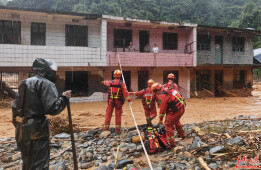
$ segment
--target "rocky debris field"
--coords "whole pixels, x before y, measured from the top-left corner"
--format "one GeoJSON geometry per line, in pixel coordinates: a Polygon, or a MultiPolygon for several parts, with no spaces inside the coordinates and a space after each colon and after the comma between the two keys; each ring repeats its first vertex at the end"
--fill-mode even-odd
{"type": "MultiPolygon", "coordinates": [[[[216,121],[190,124],[183,125],[186,135],[186,139],[182,140],[176,137],[177,147],[168,151],[164,151],[151,155],[150,158],[152,165],[155,170],[173,169],[194,169],[198,170],[203,169],[232,169],[238,166],[261,166],[259,158],[261,153],[261,118],[254,116],[248,117],[238,116],[231,120],[216,121]],[[243,159],[243,156],[247,156],[247,159],[243,159]]],[[[114,134],[114,128],[110,128],[110,131],[102,132],[101,129],[93,129],[86,132],[75,133],[75,142],[77,150],[78,163],[79,169],[89,169],[106,170],[113,169],[116,155],[119,146],[117,169],[137,169],[144,170],[149,168],[141,143],[132,143],[132,138],[137,136],[137,132],[131,128],[122,128],[123,131],[121,135],[114,134]]],[[[54,170],[73,169],[73,159],[70,140],[70,134],[62,133],[51,137],[50,144],[51,151],[50,162],[50,170],[54,170]]],[[[20,153],[16,147],[16,143],[13,137],[4,139],[0,139],[0,169],[21,169],[22,162],[20,153]]]]}

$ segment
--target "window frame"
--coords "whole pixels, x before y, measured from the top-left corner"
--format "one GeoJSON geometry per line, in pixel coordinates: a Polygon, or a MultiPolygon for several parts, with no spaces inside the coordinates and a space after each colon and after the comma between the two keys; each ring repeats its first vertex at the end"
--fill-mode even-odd
{"type": "Polygon", "coordinates": [[[46,44],[46,23],[44,23],[32,22],[31,25],[31,45],[40,45],[45,46],[46,44]],[[43,38],[43,44],[38,44],[33,41],[36,41],[32,39],[36,38],[36,39],[40,37],[43,38]],[[34,32],[33,26],[36,25],[37,25],[37,30],[38,31],[34,32]],[[41,26],[44,26],[42,27],[44,30],[44,32],[41,32],[41,26]],[[42,36],[44,37],[41,37],[42,36]]]}
{"type": "Polygon", "coordinates": [[[73,46],[84,47],[88,47],[88,26],[78,25],[74,25],[66,24],[65,27],[65,46],[73,46]],[[73,35],[68,35],[72,32],[67,32],[71,29],[75,30],[73,31],[73,35]],[[86,36],[84,37],[82,36],[85,35],[80,32],[85,30],[86,36]],[[78,37],[79,39],[79,37],[83,39],[80,39],[76,40],[78,37]],[[71,40],[67,39],[69,38],[74,38],[71,40]],[[75,35],[78,34],[80,35],[75,35]]]}
{"type": "Polygon", "coordinates": [[[113,48],[123,48],[123,41],[125,37],[125,48],[127,48],[128,47],[130,42],[132,42],[132,29],[120,29],[114,28],[113,31],[113,48]],[[121,34],[122,35],[119,35],[117,34],[121,34]],[[117,37],[115,36],[117,35],[117,37]]]}
{"type": "Polygon", "coordinates": [[[162,39],[163,37],[163,50],[178,50],[178,33],[167,32],[163,32],[162,36],[163,35],[162,39]]]}
{"type": "Polygon", "coordinates": [[[211,51],[211,36],[207,34],[198,34],[197,37],[197,50],[200,51],[211,51]]]}
{"type": "Polygon", "coordinates": [[[21,21],[2,20],[0,20],[0,44],[21,44],[21,21]],[[15,38],[16,35],[17,41],[15,42],[11,42],[11,37],[8,36],[13,36],[15,38]],[[7,25],[8,22],[10,25],[9,27],[5,25],[7,25]],[[17,26],[17,28],[14,27],[17,26]]]}
{"type": "Polygon", "coordinates": [[[245,44],[245,37],[232,37],[232,51],[235,52],[244,52],[245,44]]]}

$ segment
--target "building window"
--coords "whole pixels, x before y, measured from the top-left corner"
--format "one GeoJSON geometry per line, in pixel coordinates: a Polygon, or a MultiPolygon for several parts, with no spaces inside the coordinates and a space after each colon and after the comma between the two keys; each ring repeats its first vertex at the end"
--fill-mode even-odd
{"type": "Polygon", "coordinates": [[[31,26],[31,45],[46,45],[46,24],[44,23],[32,23],[31,26]]]}
{"type": "Polygon", "coordinates": [[[232,50],[235,51],[243,52],[244,50],[244,45],[245,41],[243,37],[233,37],[233,41],[232,50]]]}
{"type": "Polygon", "coordinates": [[[163,49],[166,50],[177,50],[178,43],[177,40],[177,33],[168,33],[164,32],[163,35],[163,49]]]}
{"type": "Polygon", "coordinates": [[[88,46],[88,26],[84,26],[70,25],[66,25],[66,46],[88,46]]]}
{"type": "Polygon", "coordinates": [[[132,42],[132,30],[122,29],[114,29],[114,48],[119,48],[128,47],[130,42],[132,42]]]}
{"type": "Polygon", "coordinates": [[[21,22],[19,21],[6,21],[0,20],[0,44],[21,44],[21,22]]]}
{"type": "Polygon", "coordinates": [[[236,70],[238,71],[234,71],[233,80],[233,88],[236,89],[241,89],[245,87],[245,83],[246,71],[244,70],[236,70]]]}
{"type": "Polygon", "coordinates": [[[210,51],[210,36],[208,35],[203,35],[199,34],[198,36],[197,34],[197,50],[206,50],[210,51]]]}
{"type": "Polygon", "coordinates": [[[196,89],[198,90],[202,90],[204,88],[210,90],[210,80],[209,75],[210,77],[210,72],[206,70],[201,70],[203,71],[196,71],[196,89]]]}

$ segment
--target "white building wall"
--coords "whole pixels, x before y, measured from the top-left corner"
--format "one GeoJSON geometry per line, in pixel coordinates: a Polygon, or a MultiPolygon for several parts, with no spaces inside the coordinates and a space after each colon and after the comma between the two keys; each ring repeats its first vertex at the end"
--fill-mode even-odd
{"type": "Polygon", "coordinates": [[[35,58],[41,57],[42,58],[51,58],[55,60],[59,66],[106,66],[106,43],[101,43],[107,41],[107,29],[107,24],[106,20],[102,25],[100,20],[86,20],[84,16],[63,15],[42,13],[38,12],[19,11],[15,10],[0,9],[0,20],[6,20],[21,21],[21,44],[0,44],[0,66],[31,66],[31,65],[35,58]],[[65,46],[65,28],[67,24],[70,25],[75,25],[88,26],[88,47],[83,47],[65,46]],[[46,46],[39,46],[31,45],[31,22],[46,23],[46,46]],[[73,20],[78,20],[74,23],[73,20]],[[105,38],[101,38],[102,35],[105,38]]]}

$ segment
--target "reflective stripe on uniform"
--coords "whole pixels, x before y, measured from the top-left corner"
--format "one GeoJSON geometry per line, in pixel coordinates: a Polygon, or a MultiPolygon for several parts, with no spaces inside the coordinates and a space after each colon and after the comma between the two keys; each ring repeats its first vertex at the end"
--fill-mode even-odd
{"type": "Polygon", "coordinates": [[[169,137],[167,137],[168,140],[173,139],[175,139],[175,137],[173,136],[169,137]]]}
{"type": "Polygon", "coordinates": [[[159,114],[160,117],[164,117],[165,114],[159,114]]]}
{"type": "Polygon", "coordinates": [[[111,125],[104,125],[104,127],[109,127],[111,125]]]}
{"type": "Polygon", "coordinates": [[[116,128],[120,128],[122,126],[120,125],[115,125],[116,128]]]}
{"type": "Polygon", "coordinates": [[[127,100],[131,97],[129,96],[124,99],[127,100]]]}

